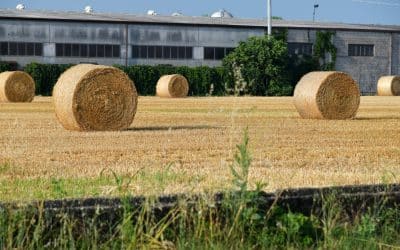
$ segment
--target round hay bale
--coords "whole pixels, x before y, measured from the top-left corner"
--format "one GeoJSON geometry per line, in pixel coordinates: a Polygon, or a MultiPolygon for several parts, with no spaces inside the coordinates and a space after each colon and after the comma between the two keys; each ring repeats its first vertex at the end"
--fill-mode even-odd
{"type": "Polygon", "coordinates": [[[0,74],[0,102],[31,102],[35,95],[35,83],[30,75],[22,71],[5,71],[0,74]]]}
{"type": "Polygon", "coordinates": [[[187,79],[183,76],[179,74],[174,74],[172,75],[165,75],[160,78],[157,83],[156,90],[156,95],[160,97],[164,97],[175,98],[185,97],[188,95],[189,87],[187,79]]]}
{"type": "Polygon", "coordinates": [[[128,128],[131,124],[134,118],[137,107],[137,92],[134,84],[124,72],[114,67],[100,65],[80,64],[70,68],[60,76],[53,90],[53,97],[55,108],[57,118],[64,128],[69,130],[84,131],[100,131],[123,130],[128,128]]]}
{"type": "Polygon", "coordinates": [[[380,96],[400,96],[400,76],[383,76],[378,80],[377,89],[377,94],[380,96]]]}
{"type": "Polygon", "coordinates": [[[357,83],[348,75],[342,72],[330,71],[332,72],[311,72],[303,76],[296,86],[294,93],[294,104],[301,117],[305,118],[320,119],[349,119],[355,117],[357,111],[360,103],[360,93],[357,83]]]}

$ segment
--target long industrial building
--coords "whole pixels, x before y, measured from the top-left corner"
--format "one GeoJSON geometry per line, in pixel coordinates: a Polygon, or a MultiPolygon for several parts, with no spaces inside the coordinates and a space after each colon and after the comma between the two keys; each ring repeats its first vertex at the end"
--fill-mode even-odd
{"type": "MultiPolygon", "coordinates": [[[[72,12],[62,12],[0,9],[0,61],[16,62],[20,68],[31,62],[59,64],[78,63],[93,63],[109,65],[118,64],[126,65],[143,64],[155,65],[162,64],[196,66],[203,65],[218,66],[225,55],[234,49],[240,41],[244,41],[253,36],[261,36],[266,33],[267,25],[266,20],[244,19],[234,18],[225,11],[216,12],[212,17],[193,17],[176,14],[172,16],[151,15],[113,14],[97,13],[92,11],[72,12]]],[[[288,28],[288,47],[290,53],[311,54],[318,30],[328,30],[335,31],[333,43],[337,49],[336,69],[350,74],[359,83],[362,94],[375,94],[377,81],[380,76],[400,74],[400,26],[351,24],[278,20],[273,20],[272,28],[288,28]]]]}

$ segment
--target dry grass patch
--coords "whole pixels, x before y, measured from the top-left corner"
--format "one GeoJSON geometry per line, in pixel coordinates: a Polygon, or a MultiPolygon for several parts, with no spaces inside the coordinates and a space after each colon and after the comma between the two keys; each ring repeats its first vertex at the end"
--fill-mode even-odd
{"type": "MultiPolygon", "coordinates": [[[[32,199],[33,190],[51,186],[51,179],[64,180],[68,183],[79,180],[79,184],[66,185],[66,196],[115,195],[115,184],[112,172],[129,182],[125,188],[134,194],[143,194],[181,192],[197,192],[205,190],[217,190],[231,186],[230,166],[236,145],[240,142],[244,128],[249,128],[250,146],[254,161],[250,171],[251,184],[261,181],[268,183],[267,190],[289,187],[319,186],[375,183],[399,181],[400,171],[400,98],[392,97],[362,97],[359,112],[354,120],[306,120],[299,117],[291,98],[244,97],[240,98],[228,97],[165,99],[154,97],[140,97],[135,119],[128,131],[114,132],[72,132],[64,130],[56,120],[50,98],[36,97],[32,104],[0,104],[0,165],[10,164],[5,170],[0,170],[0,199],[32,199]],[[84,190],[89,187],[94,191],[74,192],[75,188],[84,190]],[[23,183],[30,183],[30,189],[23,189],[23,183]],[[35,180],[48,183],[35,186],[35,180]],[[165,169],[172,162],[172,167],[165,169]]],[[[45,193],[44,197],[54,197],[49,193],[45,193]]]]}

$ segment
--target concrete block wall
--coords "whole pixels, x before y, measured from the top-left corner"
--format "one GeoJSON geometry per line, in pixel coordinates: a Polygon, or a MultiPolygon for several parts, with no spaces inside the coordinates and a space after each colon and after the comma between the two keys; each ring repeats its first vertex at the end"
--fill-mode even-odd
{"type": "MultiPolygon", "coordinates": [[[[129,48],[132,45],[144,45],[179,46],[188,46],[193,47],[193,59],[189,60],[141,59],[135,59],[129,58],[129,64],[147,64],[151,65],[164,64],[169,64],[183,66],[198,66],[202,65],[215,66],[221,65],[221,61],[209,60],[204,60],[204,47],[236,47],[240,41],[244,41],[253,36],[261,36],[265,34],[264,28],[248,28],[214,27],[181,26],[173,25],[147,25],[143,24],[137,25],[129,24],[129,48]]],[[[132,56],[130,52],[129,57],[132,56]]]]}
{"type": "MultiPolygon", "coordinates": [[[[68,63],[82,63],[87,62],[110,65],[115,64],[146,64],[151,65],[164,64],[194,66],[204,65],[213,66],[221,65],[221,61],[211,60],[204,60],[204,47],[236,47],[240,41],[244,41],[253,36],[261,36],[265,34],[265,29],[261,27],[233,27],[159,24],[135,24],[53,21],[14,20],[9,19],[0,19],[0,41],[37,42],[43,43],[43,56],[0,56],[0,61],[16,61],[21,66],[34,62],[63,64],[68,63]],[[120,44],[120,58],[91,58],[69,57],[55,57],[55,43],[120,44]],[[132,45],[188,46],[193,47],[193,59],[188,60],[140,59],[132,59],[132,45]]],[[[376,94],[376,83],[381,75],[400,74],[400,33],[361,31],[337,30],[332,43],[338,48],[336,69],[350,74],[360,85],[360,89],[363,94],[376,94]],[[374,44],[374,57],[348,57],[348,44],[374,44]]],[[[303,28],[299,29],[291,28],[288,32],[288,42],[294,42],[315,43],[316,35],[316,30],[303,28]]]]}
{"type": "Polygon", "coordinates": [[[391,53],[390,55],[391,47],[391,34],[382,32],[370,32],[348,31],[337,31],[334,37],[334,44],[337,49],[337,54],[336,69],[348,73],[359,83],[360,91],[366,95],[376,93],[376,88],[377,82],[380,76],[391,74],[391,53]],[[348,44],[374,44],[374,57],[360,56],[348,56],[348,44]]]}
{"type": "Polygon", "coordinates": [[[315,43],[316,37],[316,30],[304,29],[289,29],[287,35],[287,41],[289,42],[308,43],[315,43]]]}
{"type": "MultiPolygon", "coordinates": [[[[380,76],[399,73],[399,63],[400,59],[399,55],[400,39],[400,34],[394,34],[381,32],[347,31],[337,30],[332,41],[337,49],[336,70],[345,72],[349,74],[359,83],[360,91],[365,95],[375,94],[377,81],[380,76]],[[358,57],[348,56],[348,44],[374,44],[374,56],[372,57],[356,56],[358,57]]],[[[302,29],[290,29],[288,32],[288,42],[294,42],[315,43],[316,37],[316,30],[302,29]]]]}
{"type": "Polygon", "coordinates": [[[392,39],[392,58],[391,62],[392,66],[391,71],[392,69],[392,75],[400,75],[400,34],[391,33],[392,39]]]}
{"type": "Polygon", "coordinates": [[[236,47],[240,41],[246,40],[251,36],[259,36],[264,34],[264,28],[259,28],[253,29],[245,28],[201,27],[170,25],[122,24],[99,23],[69,22],[54,21],[48,22],[41,21],[1,20],[0,25],[0,41],[39,42],[43,43],[43,56],[1,56],[0,60],[5,61],[17,61],[21,67],[31,62],[64,64],[75,63],[95,63],[108,65],[117,64],[147,64],[151,65],[164,64],[194,66],[206,65],[211,66],[217,66],[221,64],[221,61],[209,60],[204,60],[204,54],[203,47],[207,46],[214,47],[236,47]],[[102,58],[60,57],[55,56],[55,43],[76,43],[99,44],[119,44],[121,49],[120,58],[102,58]],[[132,45],[153,45],[176,46],[189,46],[193,47],[193,59],[189,60],[179,60],[173,59],[169,60],[159,59],[131,59],[132,45]]]}

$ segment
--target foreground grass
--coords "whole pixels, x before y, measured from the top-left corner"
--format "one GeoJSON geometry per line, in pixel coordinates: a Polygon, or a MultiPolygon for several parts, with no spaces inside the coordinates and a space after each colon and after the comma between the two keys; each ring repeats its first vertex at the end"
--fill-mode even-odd
{"type": "MultiPolygon", "coordinates": [[[[102,216],[100,212],[80,220],[69,214],[52,215],[40,208],[0,208],[0,249],[41,249],[45,248],[58,249],[221,249],[292,249],[296,248],[351,249],[383,249],[400,247],[400,211],[398,207],[386,208],[384,200],[369,208],[367,212],[358,214],[355,218],[349,218],[334,195],[325,197],[321,211],[317,214],[308,216],[298,213],[294,213],[276,206],[266,209],[260,208],[254,199],[266,183],[258,183],[254,191],[249,191],[249,171],[253,160],[248,148],[249,140],[246,131],[242,143],[238,145],[230,171],[233,177],[232,193],[228,193],[222,203],[217,206],[205,198],[197,200],[196,204],[189,204],[182,200],[176,207],[160,215],[153,211],[151,198],[139,208],[132,208],[128,202],[124,179],[113,173],[116,189],[123,198],[122,214],[116,219],[102,216]]],[[[54,182],[57,192],[63,192],[58,183],[54,182]]]]}
{"type": "Polygon", "coordinates": [[[51,222],[46,219],[46,213],[34,213],[29,210],[12,211],[8,210],[0,210],[0,249],[41,249],[45,248],[56,249],[209,249],[300,249],[306,248],[333,249],[392,249],[400,247],[400,212],[399,208],[371,211],[352,220],[347,219],[338,209],[327,208],[322,216],[306,216],[302,214],[284,211],[276,207],[267,211],[260,210],[248,203],[232,198],[231,202],[227,200],[218,210],[199,202],[195,208],[189,209],[183,205],[172,210],[161,218],[156,218],[146,207],[139,210],[132,209],[128,205],[124,208],[122,217],[114,222],[105,221],[99,217],[89,217],[83,221],[75,219],[66,215],[61,215],[51,222]]]}

